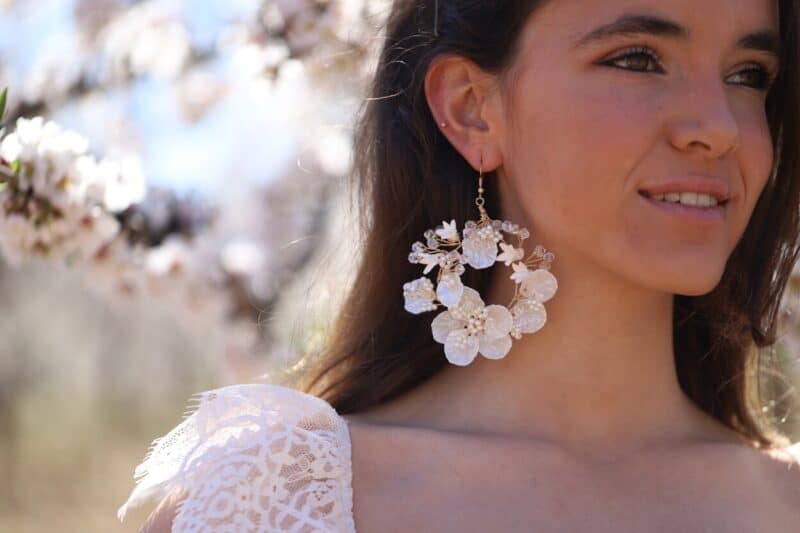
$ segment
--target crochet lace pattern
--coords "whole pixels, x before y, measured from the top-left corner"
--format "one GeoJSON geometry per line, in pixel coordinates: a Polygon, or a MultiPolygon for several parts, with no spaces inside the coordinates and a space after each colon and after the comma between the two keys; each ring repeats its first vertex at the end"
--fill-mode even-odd
{"type": "Polygon", "coordinates": [[[190,406],[184,420],[163,437],[155,439],[134,474],[136,485],[128,499],[118,510],[118,517],[122,522],[128,509],[153,500],[159,501],[178,486],[188,494],[178,505],[172,531],[177,533],[200,532],[334,532],[355,533],[352,511],[351,442],[347,423],[330,404],[320,398],[288,387],[272,384],[238,384],[196,393],[189,401],[190,406]]]}

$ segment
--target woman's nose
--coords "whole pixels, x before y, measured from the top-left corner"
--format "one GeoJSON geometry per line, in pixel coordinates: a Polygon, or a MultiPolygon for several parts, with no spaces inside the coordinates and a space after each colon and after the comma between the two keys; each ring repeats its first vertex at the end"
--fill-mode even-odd
{"type": "Polygon", "coordinates": [[[683,151],[696,151],[710,158],[721,158],[736,147],[739,141],[740,127],[730,101],[728,92],[732,89],[719,79],[690,80],[676,91],[676,95],[670,107],[674,110],[667,126],[671,144],[677,149],[683,151]]]}

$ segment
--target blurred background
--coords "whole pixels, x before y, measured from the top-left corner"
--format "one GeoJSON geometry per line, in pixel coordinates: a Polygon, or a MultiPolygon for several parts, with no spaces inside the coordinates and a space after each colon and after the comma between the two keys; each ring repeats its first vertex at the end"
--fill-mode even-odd
{"type": "MultiPolygon", "coordinates": [[[[98,188],[83,186],[67,200],[82,234],[79,243],[60,241],[56,231],[32,230],[8,223],[0,236],[0,485],[0,532],[136,531],[152,508],[133,509],[121,525],[115,513],[134,486],[133,471],[151,442],[179,422],[190,394],[227,384],[260,381],[290,385],[309,363],[302,355],[321,345],[350,279],[358,252],[354,210],[344,185],[350,171],[352,123],[380,45],[380,26],[391,2],[387,0],[0,0],[0,87],[9,87],[4,122],[10,135],[18,118],[42,117],[54,124],[30,123],[0,148],[3,161],[51,138],[47,157],[31,158],[26,168],[45,182],[63,162],[84,155],[109,166],[85,166],[74,183],[110,182],[101,189],[104,214],[89,206],[98,188]]],[[[798,380],[798,275],[784,301],[780,345],[764,351],[760,380],[765,401],[762,407],[786,433],[800,439],[796,386],[798,380]]],[[[16,214],[44,213],[26,203],[16,214]]]]}

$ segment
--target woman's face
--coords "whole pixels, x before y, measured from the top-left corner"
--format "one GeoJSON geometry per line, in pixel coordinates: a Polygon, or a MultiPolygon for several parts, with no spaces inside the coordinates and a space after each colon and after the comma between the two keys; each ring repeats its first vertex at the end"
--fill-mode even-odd
{"type": "MultiPolygon", "coordinates": [[[[770,39],[752,38],[742,47],[738,43],[745,35],[765,31],[777,37],[777,17],[773,0],[554,0],[535,13],[522,32],[520,47],[508,81],[509,99],[504,102],[507,125],[500,142],[503,160],[501,175],[504,210],[522,212],[530,223],[531,237],[526,244],[542,243],[556,254],[555,269],[559,260],[574,260],[621,275],[649,288],[687,295],[705,294],[718,283],[728,258],[743,233],[756,202],[771,172],[773,152],[765,111],[766,87],[778,66],[777,56],[763,49],[770,39]],[[720,216],[702,218],[661,208],[639,192],[689,176],[716,177],[731,195],[720,216]],[[596,29],[625,17],[650,16],[649,24],[628,23],[632,31],[587,38],[596,29]]],[[[677,185],[687,193],[696,189],[694,180],[677,185]]]]}

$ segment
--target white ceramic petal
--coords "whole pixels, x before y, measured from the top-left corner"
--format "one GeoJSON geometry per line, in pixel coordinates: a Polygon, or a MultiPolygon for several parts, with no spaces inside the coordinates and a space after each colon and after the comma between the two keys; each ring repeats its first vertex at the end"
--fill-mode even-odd
{"type": "Polygon", "coordinates": [[[524,255],[524,250],[515,247],[504,242],[500,242],[499,245],[503,252],[497,256],[497,261],[501,261],[505,263],[506,266],[510,266],[513,262],[518,261],[523,259],[524,255]]]}
{"type": "Polygon", "coordinates": [[[404,307],[409,313],[418,314],[434,309],[433,300],[437,297],[433,289],[433,282],[428,278],[423,276],[403,285],[404,301],[404,307]]]}
{"type": "Polygon", "coordinates": [[[433,302],[430,300],[420,299],[412,297],[406,297],[404,306],[405,310],[413,314],[420,314],[431,310],[430,306],[433,302]]]}
{"type": "Polygon", "coordinates": [[[449,222],[443,221],[442,227],[435,230],[436,234],[440,236],[444,240],[455,241],[456,243],[459,239],[457,227],[455,219],[453,219],[449,222]]]}
{"type": "Polygon", "coordinates": [[[524,297],[533,299],[543,303],[551,299],[556,292],[558,287],[556,278],[548,270],[542,269],[538,269],[530,273],[521,285],[520,290],[524,297]]]}
{"type": "Polygon", "coordinates": [[[452,308],[457,318],[466,320],[469,314],[473,313],[484,307],[484,303],[479,294],[476,290],[468,286],[464,286],[462,296],[457,305],[452,308]]]}
{"type": "Polygon", "coordinates": [[[431,325],[432,329],[433,337],[435,341],[443,344],[445,343],[450,332],[463,327],[464,323],[454,318],[449,311],[443,311],[434,318],[431,325]]]}
{"type": "Polygon", "coordinates": [[[484,335],[489,339],[495,339],[508,334],[512,327],[513,323],[513,318],[511,312],[505,307],[501,305],[490,305],[486,307],[488,315],[485,324],[484,335]]]}
{"type": "Polygon", "coordinates": [[[485,357],[489,359],[499,359],[505,357],[511,348],[512,342],[510,335],[506,334],[498,338],[489,339],[484,336],[480,341],[479,352],[485,357]]]}
{"type": "Polygon", "coordinates": [[[547,320],[547,315],[544,305],[537,301],[531,299],[523,298],[516,303],[512,309],[514,316],[513,324],[520,329],[521,333],[534,333],[543,327],[547,320]]]}
{"type": "Polygon", "coordinates": [[[457,304],[461,298],[464,290],[464,286],[459,275],[453,272],[443,275],[441,280],[438,284],[436,293],[438,300],[448,308],[457,304]]]}
{"type": "Polygon", "coordinates": [[[464,239],[462,245],[463,253],[471,267],[478,269],[490,268],[495,263],[498,252],[498,247],[493,238],[489,237],[480,238],[474,233],[468,238],[464,239]]]}
{"type": "Polygon", "coordinates": [[[449,334],[444,347],[446,357],[450,363],[460,366],[465,366],[472,362],[477,355],[480,343],[480,339],[476,336],[468,334],[466,329],[462,328],[453,331],[449,334]]]}

